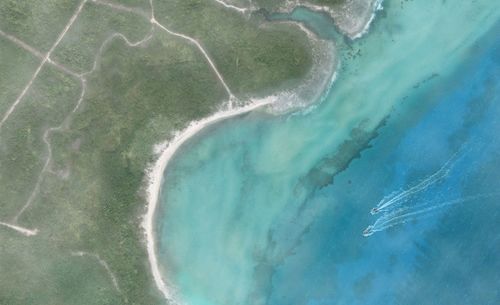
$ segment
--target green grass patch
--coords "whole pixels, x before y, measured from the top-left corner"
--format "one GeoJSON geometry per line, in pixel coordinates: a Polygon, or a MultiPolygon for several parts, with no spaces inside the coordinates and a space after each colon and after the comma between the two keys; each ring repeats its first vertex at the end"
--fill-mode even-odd
{"type": "Polygon", "coordinates": [[[128,7],[139,8],[143,9],[145,11],[150,12],[150,7],[149,0],[116,0],[112,2],[115,3],[123,5],[128,7]]]}
{"type": "Polygon", "coordinates": [[[26,85],[40,63],[39,59],[23,49],[19,47],[12,42],[0,36],[0,115],[3,116],[14,102],[26,85]]]}
{"type": "Polygon", "coordinates": [[[55,42],[77,8],[81,1],[67,0],[39,0],[35,1],[29,0],[2,0],[0,3],[0,27],[3,31],[11,34],[24,41],[41,52],[47,52],[55,42]]]}
{"type": "Polygon", "coordinates": [[[88,71],[92,68],[93,63],[101,45],[111,35],[115,33],[121,33],[127,37],[132,43],[141,40],[149,32],[151,25],[147,19],[142,16],[132,13],[114,10],[107,6],[99,5],[89,2],[85,7],[54,53],[52,58],[79,73],[88,71]]]}
{"type": "Polygon", "coordinates": [[[19,234],[12,231],[0,230],[0,239],[3,245],[0,249],[0,273],[2,277],[0,284],[0,304],[5,305],[45,304],[56,305],[106,305],[125,304],[114,287],[112,281],[106,271],[94,258],[85,256],[81,257],[73,256],[66,251],[62,251],[56,246],[49,235],[36,238],[19,238],[19,234]]]}
{"type": "MultiPolygon", "coordinates": [[[[153,160],[153,145],[170,137],[173,132],[184,128],[192,121],[210,115],[227,101],[227,94],[215,74],[198,48],[187,41],[155,28],[153,39],[143,46],[132,48],[119,39],[112,40],[104,49],[96,71],[88,76],[87,91],[82,105],[73,116],[67,129],[54,133],[51,139],[53,150],[52,172],[45,175],[36,199],[19,220],[21,225],[41,230],[36,237],[27,238],[12,230],[0,226],[0,275],[0,304],[161,304],[162,300],[150,274],[139,218],[145,211],[144,194],[141,190],[146,168],[153,160]],[[117,293],[106,271],[92,257],[73,257],[71,251],[85,251],[97,254],[106,261],[118,280],[122,293],[117,293]]],[[[310,69],[311,59],[306,35],[290,25],[268,23],[255,16],[248,18],[213,1],[175,0],[154,3],[158,21],[174,30],[193,36],[202,43],[233,91],[240,97],[268,93],[277,87],[292,86],[310,69]]],[[[42,137],[45,128],[59,125],[73,108],[80,94],[80,82],[47,65],[43,69],[22,102],[0,131],[0,219],[5,222],[14,215],[26,201],[33,188],[47,153],[42,137]]],[[[121,32],[132,40],[143,38],[150,26],[146,18],[96,5],[90,1],[54,53],[54,58],[77,71],[87,71],[92,65],[98,48],[111,33],[121,32]]],[[[7,0],[0,3],[0,26],[41,49],[50,47],[79,3],[48,0],[32,2],[7,0]]],[[[14,100],[34,71],[37,61],[24,53],[16,58],[16,47],[2,42],[0,49],[2,56],[0,73],[2,105],[14,100]]],[[[119,3],[148,9],[147,1],[126,0],[119,3]]]]}
{"type": "Polygon", "coordinates": [[[47,154],[46,146],[42,140],[43,134],[46,129],[53,126],[58,126],[71,111],[76,103],[80,93],[80,85],[79,81],[62,73],[51,66],[47,65],[42,70],[27,93],[4,124],[0,133],[0,195],[0,207],[0,219],[9,219],[22,207],[27,200],[41,170],[47,154]]]}
{"type": "Polygon", "coordinates": [[[145,48],[129,48],[121,40],[114,41],[104,53],[101,64],[96,72],[89,80],[87,94],[81,109],[74,118],[70,130],[54,135],[54,170],[67,171],[67,178],[50,174],[44,181],[41,193],[31,209],[27,210],[22,219],[22,223],[49,233],[53,243],[67,253],[71,249],[80,249],[97,253],[106,260],[116,275],[123,290],[122,304],[126,298],[131,304],[157,304],[158,295],[151,278],[142,239],[138,215],[144,211],[144,200],[139,191],[144,177],[144,169],[152,159],[152,146],[161,139],[165,139],[175,130],[183,128],[189,121],[210,115],[226,98],[226,93],[197,49],[180,39],[160,33],[156,33],[155,38],[145,48]]]}
{"type": "Polygon", "coordinates": [[[155,7],[155,15],[158,21],[171,29],[194,37],[199,40],[213,59],[221,73],[234,93],[240,97],[258,93],[269,93],[285,84],[285,81],[295,80],[297,81],[307,73],[311,66],[312,61],[306,34],[289,25],[272,23],[266,23],[256,17],[248,18],[233,10],[223,9],[214,1],[195,0],[191,1],[174,0],[170,1],[154,1],[155,7]]]}

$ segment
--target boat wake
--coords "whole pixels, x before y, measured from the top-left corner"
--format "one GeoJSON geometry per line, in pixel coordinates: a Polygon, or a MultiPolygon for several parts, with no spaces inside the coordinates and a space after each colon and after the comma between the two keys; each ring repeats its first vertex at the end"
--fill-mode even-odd
{"type": "Polygon", "coordinates": [[[390,195],[386,196],[370,211],[372,215],[383,213],[373,224],[368,226],[363,232],[363,236],[367,237],[372,235],[377,232],[383,231],[387,229],[423,218],[435,215],[447,207],[463,203],[500,195],[500,192],[474,195],[454,199],[446,201],[441,200],[419,201],[414,199],[432,186],[445,180],[449,175],[456,163],[464,154],[464,144],[435,172],[422,180],[418,183],[404,190],[393,192],[390,195]]]}
{"type": "Polygon", "coordinates": [[[417,184],[405,190],[399,191],[394,192],[389,195],[384,197],[377,205],[377,206],[371,209],[370,213],[374,215],[381,212],[390,211],[400,206],[404,203],[408,201],[413,196],[420,193],[428,188],[433,185],[439,182],[444,180],[449,174],[459,157],[464,148],[460,148],[451,158],[447,160],[443,166],[435,172],[422,180],[417,184]]]}
{"type": "Polygon", "coordinates": [[[464,197],[452,200],[441,202],[427,202],[414,208],[404,207],[385,214],[377,219],[374,224],[368,226],[363,232],[363,236],[367,237],[377,232],[383,231],[392,227],[400,225],[423,218],[433,216],[440,212],[444,208],[454,205],[487,198],[500,195],[500,193],[490,193],[464,197]]]}

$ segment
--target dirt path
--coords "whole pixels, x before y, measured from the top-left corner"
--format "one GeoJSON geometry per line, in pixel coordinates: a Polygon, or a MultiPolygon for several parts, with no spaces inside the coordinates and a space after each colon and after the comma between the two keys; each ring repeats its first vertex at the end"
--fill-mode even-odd
{"type": "Polygon", "coordinates": [[[5,122],[15,110],[18,105],[26,94],[32,85],[34,81],[45,64],[48,61],[51,54],[55,49],[66,34],[79,15],[83,8],[85,4],[88,0],[83,0],[62,31],[55,42],[44,57],[42,61],[21,93],[8,110],[4,115],[0,122],[0,132],[5,122]]]}
{"type": "Polygon", "coordinates": [[[112,281],[113,285],[118,292],[122,292],[119,286],[118,281],[116,277],[105,260],[104,260],[97,254],[95,254],[83,251],[77,251],[70,253],[74,256],[84,257],[85,256],[93,258],[98,261],[99,264],[105,269],[112,281]]]}
{"type": "Polygon", "coordinates": [[[241,13],[245,13],[250,9],[246,8],[239,7],[229,4],[222,0],[214,0],[218,3],[222,5],[227,8],[237,11],[241,13]]]}
{"type": "Polygon", "coordinates": [[[14,230],[26,236],[33,236],[37,234],[38,234],[38,229],[29,229],[19,226],[3,222],[0,222],[0,225],[14,230]]]}

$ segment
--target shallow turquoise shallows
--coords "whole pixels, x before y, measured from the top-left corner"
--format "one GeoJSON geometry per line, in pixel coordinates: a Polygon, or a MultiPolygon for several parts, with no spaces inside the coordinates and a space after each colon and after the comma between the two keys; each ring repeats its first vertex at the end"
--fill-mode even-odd
{"type": "Polygon", "coordinates": [[[324,100],[311,110],[284,116],[274,116],[261,111],[224,121],[203,131],[181,147],[167,167],[156,224],[159,257],[164,275],[175,289],[181,304],[198,305],[230,305],[263,304],[277,305],[386,304],[500,304],[500,229],[500,15],[497,0],[451,1],[386,1],[366,36],[352,43],[342,40],[325,17],[299,8],[286,18],[300,20],[323,37],[336,40],[341,64],[337,79],[324,100]]]}

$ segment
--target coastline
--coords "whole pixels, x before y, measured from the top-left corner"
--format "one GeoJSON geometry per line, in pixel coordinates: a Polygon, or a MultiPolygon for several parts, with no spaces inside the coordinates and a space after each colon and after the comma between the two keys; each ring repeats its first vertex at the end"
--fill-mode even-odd
{"type": "Polygon", "coordinates": [[[220,121],[236,116],[241,115],[273,103],[277,98],[277,96],[270,96],[263,99],[256,99],[247,105],[237,108],[224,111],[220,111],[206,118],[190,123],[188,127],[174,136],[174,137],[161,152],[159,157],[153,165],[147,172],[146,178],[148,182],[147,190],[147,212],[143,217],[142,226],[144,230],[149,263],[155,284],[160,291],[167,300],[175,303],[172,292],[167,285],[161,274],[156,253],[156,243],[154,231],[154,218],[158,202],[161,186],[162,185],[164,172],[169,162],[176,152],[184,143],[206,127],[210,126],[220,121]]]}
{"type": "Polygon", "coordinates": [[[339,62],[338,55],[334,41],[321,39],[317,34],[300,22],[290,20],[282,21],[270,21],[273,23],[287,24],[296,27],[305,33],[310,41],[310,49],[312,57],[312,63],[311,68],[304,77],[301,82],[292,89],[278,88],[277,99],[270,108],[270,112],[276,115],[281,115],[308,108],[318,104],[323,100],[323,96],[328,93],[332,85],[336,78],[339,62]]]}
{"type": "Polygon", "coordinates": [[[319,5],[311,3],[307,1],[297,0],[290,0],[283,6],[276,11],[289,14],[294,10],[299,7],[305,8],[314,12],[327,14],[332,19],[335,26],[340,33],[346,36],[351,40],[355,40],[360,38],[368,32],[370,26],[376,15],[376,12],[383,9],[383,0],[370,0],[370,3],[365,3],[362,1],[351,1],[339,8],[334,8],[324,5],[319,5]],[[352,17],[358,15],[356,19],[352,17]]]}
{"type": "Polygon", "coordinates": [[[369,19],[365,22],[365,27],[364,25],[363,29],[353,36],[352,35],[352,40],[360,38],[368,32],[371,25],[376,16],[376,12],[382,10],[383,10],[383,0],[375,0],[372,5],[372,9],[373,11],[369,19]]]}
{"type": "MultiPolygon", "coordinates": [[[[226,119],[244,114],[265,106],[269,106],[272,113],[279,114],[287,113],[286,109],[297,110],[297,108],[312,108],[307,106],[314,106],[314,103],[300,103],[294,107],[290,107],[289,102],[282,106],[283,101],[289,100],[297,97],[296,92],[286,91],[280,93],[261,98],[250,98],[248,103],[226,110],[220,110],[208,117],[192,122],[180,132],[176,133],[170,141],[155,145],[154,152],[158,157],[146,171],[145,183],[146,187],[146,212],[142,217],[142,221],[141,225],[144,231],[146,246],[151,273],[156,286],[166,300],[175,304],[179,304],[174,296],[174,292],[162,275],[159,266],[156,250],[156,244],[154,228],[154,219],[157,208],[161,188],[163,181],[163,176],[169,162],[182,145],[205,128],[226,119]]],[[[373,0],[372,5],[373,10],[370,16],[365,22],[363,28],[356,31],[352,34],[340,31],[351,39],[356,39],[361,37],[368,32],[371,23],[375,17],[377,11],[381,9],[383,0],[373,0]]],[[[340,64],[334,57],[330,64],[332,69],[330,76],[324,82],[329,86],[320,92],[313,93],[315,100],[328,92],[336,78],[338,68],[340,64]]],[[[320,40],[315,34],[299,22],[289,21],[285,23],[295,24],[310,37],[320,40]]],[[[331,51],[333,47],[333,57],[336,55],[333,43],[327,43],[325,49],[331,51]]],[[[316,58],[316,65],[313,64],[313,72],[317,72],[314,66],[322,67],[316,58]]],[[[309,74],[308,81],[313,81],[309,74]]],[[[309,9],[315,10],[309,6],[309,9]]]]}

